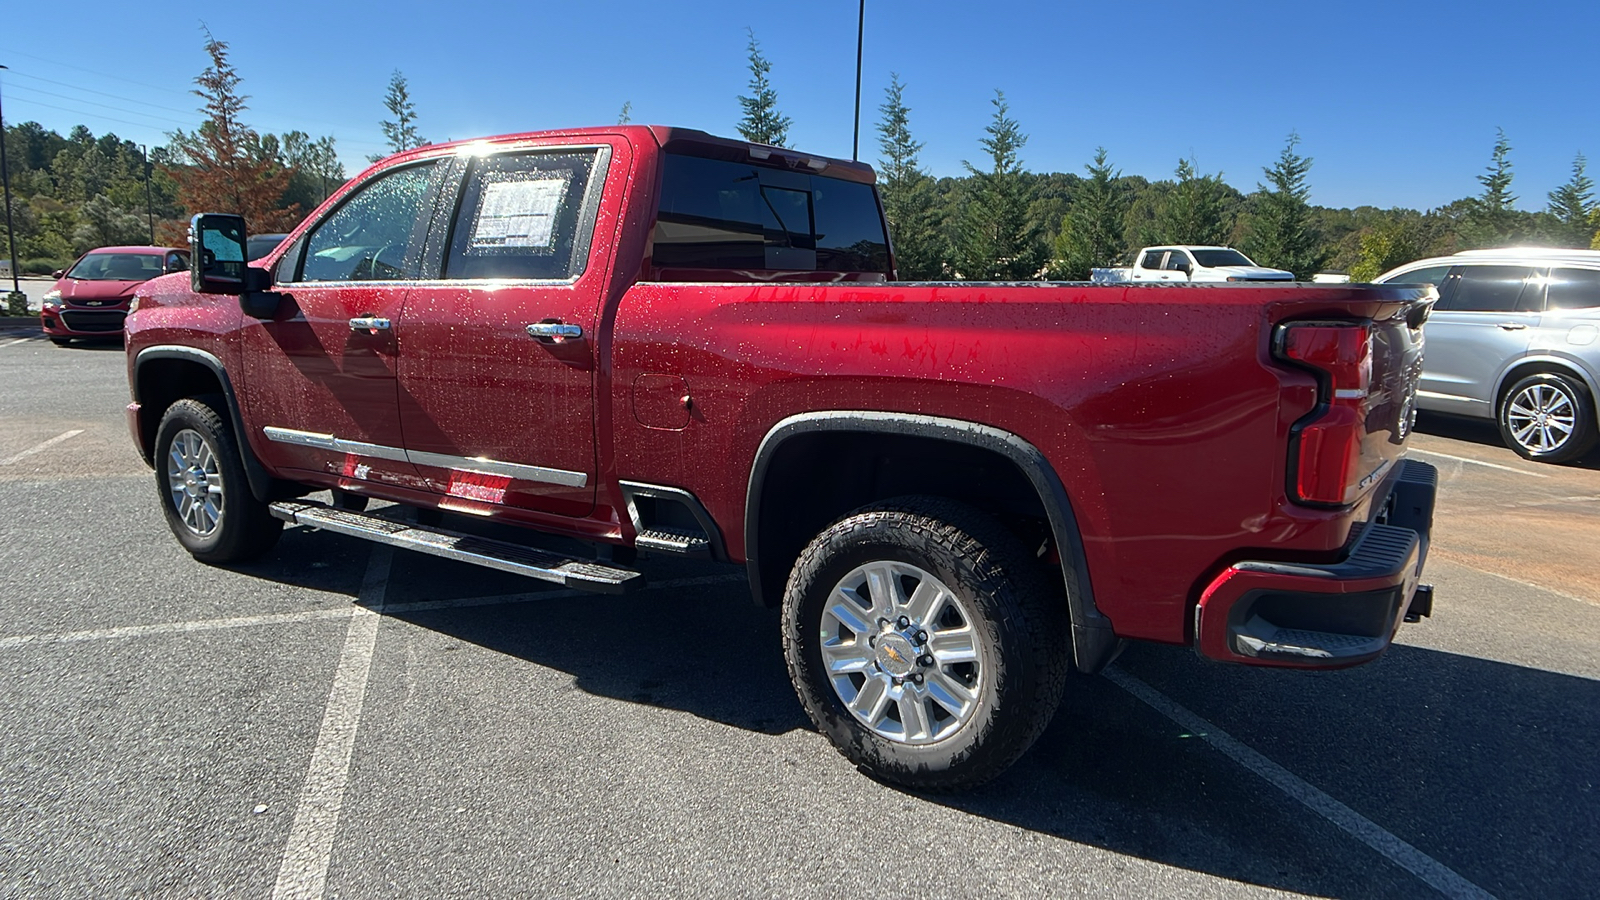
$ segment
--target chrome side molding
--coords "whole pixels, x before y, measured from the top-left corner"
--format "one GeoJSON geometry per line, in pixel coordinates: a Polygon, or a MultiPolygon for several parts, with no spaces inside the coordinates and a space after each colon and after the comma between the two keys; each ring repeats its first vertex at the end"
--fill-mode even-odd
{"type": "Polygon", "coordinates": [[[503,476],[518,480],[578,488],[587,487],[588,473],[495,460],[483,457],[467,457],[419,451],[408,451],[402,448],[341,439],[331,434],[316,433],[267,425],[263,432],[270,441],[308,447],[341,453],[472,473],[503,476]]]}

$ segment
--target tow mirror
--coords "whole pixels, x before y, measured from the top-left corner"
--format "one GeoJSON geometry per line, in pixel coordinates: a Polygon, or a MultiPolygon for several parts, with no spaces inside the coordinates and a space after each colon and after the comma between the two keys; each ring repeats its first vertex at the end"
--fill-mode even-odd
{"type": "Polygon", "coordinates": [[[244,219],[237,215],[202,213],[192,217],[189,235],[191,251],[191,288],[195,293],[241,295],[247,291],[247,234],[244,219]]]}

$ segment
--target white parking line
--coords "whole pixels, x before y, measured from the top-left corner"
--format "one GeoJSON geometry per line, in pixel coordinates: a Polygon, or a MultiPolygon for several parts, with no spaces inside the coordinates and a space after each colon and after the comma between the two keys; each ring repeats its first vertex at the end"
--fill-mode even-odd
{"type": "Polygon", "coordinates": [[[393,558],[393,547],[378,545],[374,547],[334,678],[323,720],[313,752],[291,832],[284,851],[273,894],[274,900],[320,900],[325,893],[326,877],[366,691],[393,558]]]}
{"type": "Polygon", "coordinates": [[[8,466],[28,457],[43,451],[73,437],[83,433],[84,429],[74,429],[47,440],[35,446],[6,458],[0,460],[0,466],[8,466]]]}
{"type": "Polygon", "coordinates": [[[1407,452],[1432,456],[1459,462],[1471,464],[1533,477],[1546,478],[1551,477],[1547,474],[1532,472],[1512,467],[1459,456],[1414,448],[1410,448],[1407,452]]]}
{"type": "Polygon", "coordinates": [[[0,343],[0,349],[4,349],[4,348],[33,340],[25,337],[12,340],[4,343],[0,343]]]}
{"type": "Polygon", "coordinates": [[[1370,847],[1448,897],[1458,900],[1493,900],[1493,896],[1451,869],[1239,741],[1132,675],[1113,668],[1104,672],[1108,679],[1308,808],[1370,847]]]}
{"type": "MultiPolygon", "coordinates": [[[[0,637],[0,650],[99,640],[111,640],[170,634],[348,618],[352,613],[349,607],[298,612],[119,627],[55,633],[40,633],[0,637]]],[[[596,595],[591,592],[573,589],[561,589],[479,597],[384,604],[384,613],[391,617],[410,612],[461,609],[487,606],[510,605],[596,595]]],[[[745,574],[731,574],[689,577],[652,583],[646,589],[653,590],[741,582],[746,580],[745,574]]]]}

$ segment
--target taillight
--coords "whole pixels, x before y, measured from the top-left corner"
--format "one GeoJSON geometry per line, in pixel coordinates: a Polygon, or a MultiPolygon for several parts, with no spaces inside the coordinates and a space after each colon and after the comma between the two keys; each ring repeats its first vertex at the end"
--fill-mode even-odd
{"type": "Polygon", "coordinates": [[[1295,463],[1293,479],[1297,499],[1306,503],[1337,506],[1353,503],[1359,496],[1367,472],[1363,470],[1361,449],[1366,432],[1367,406],[1372,376],[1371,329],[1367,323],[1306,322],[1281,325],[1276,332],[1275,353],[1280,357],[1319,372],[1319,405],[1311,420],[1300,424],[1290,450],[1295,463]]]}

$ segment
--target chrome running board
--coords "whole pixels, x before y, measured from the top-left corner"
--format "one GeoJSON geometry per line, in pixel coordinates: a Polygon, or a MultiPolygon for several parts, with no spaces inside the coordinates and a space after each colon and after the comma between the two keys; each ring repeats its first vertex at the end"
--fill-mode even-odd
{"type": "Polygon", "coordinates": [[[570,588],[618,595],[644,584],[643,573],[591,560],[574,558],[509,542],[395,521],[378,516],[337,509],[318,503],[296,500],[271,503],[269,509],[273,516],[286,522],[324,530],[562,585],[570,588]]]}

